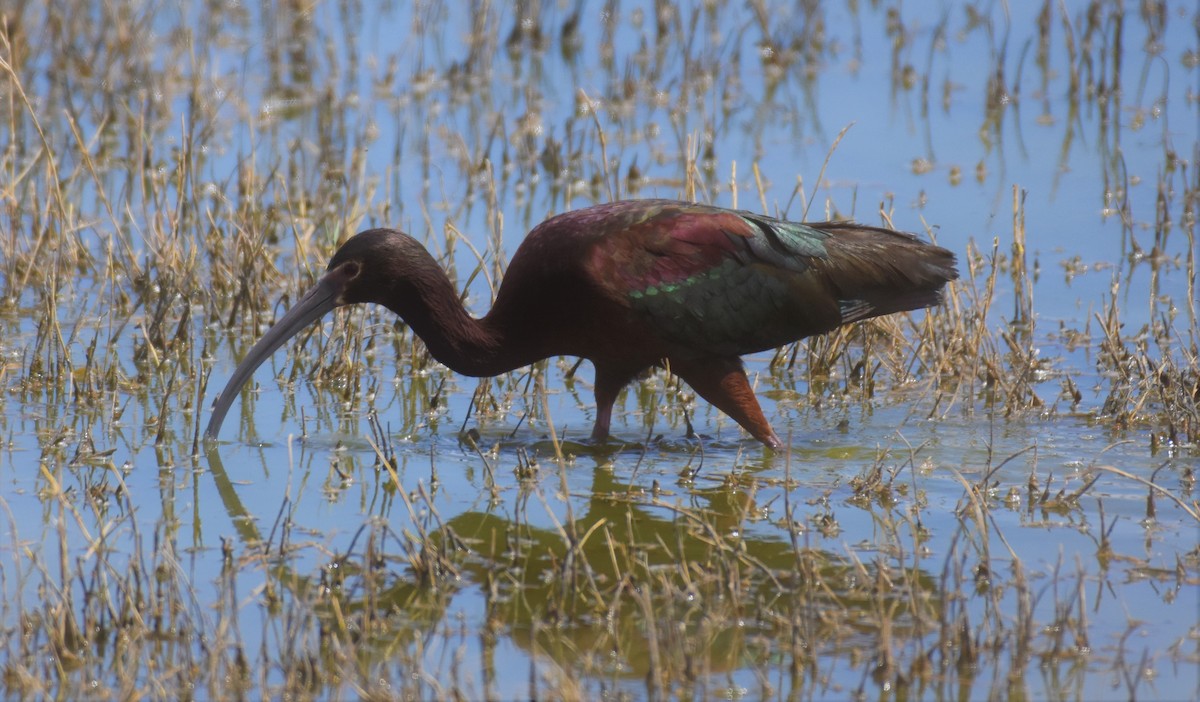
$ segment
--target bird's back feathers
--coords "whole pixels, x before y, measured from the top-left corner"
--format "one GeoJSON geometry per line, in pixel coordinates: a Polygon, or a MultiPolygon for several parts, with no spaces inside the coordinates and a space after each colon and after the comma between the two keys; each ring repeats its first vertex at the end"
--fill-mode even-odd
{"type": "Polygon", "coordinates": [[[589,243],[585,275],[615,300],[636,312],[679,354],[734,356],[767,349],[832,329],[844,323],[937,304],[942,287],[956,276],[953,253],[904,233],[841,222],[798,224],[760,215],[674,201],[633,201],[584,209],[546,222],[555,237],[570,232],[589,243]]]}

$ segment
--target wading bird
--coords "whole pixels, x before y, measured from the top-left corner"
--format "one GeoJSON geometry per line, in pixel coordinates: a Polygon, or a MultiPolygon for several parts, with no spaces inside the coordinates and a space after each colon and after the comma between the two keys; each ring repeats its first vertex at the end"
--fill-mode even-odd
{"type": "Polygon", "coordinates": [[[770,349],[862,319],[937,305],[943,285],[957,277],[953,253],[904,233],[843,222],[799,224],[747,212],[669,200],[636,200],[602,204],[555,216],[534,228],[514,254],[490,311],[480,319],[468,314],[448,277],[422,245],[409,235],[390,229],[371,229],[353,236],[337,250],[320,280],[248,351],[216,401],[205,436],[216,437],[236,394],[257,368],[286,341],[336,307],[373,301],[401,316],[437,360],[460,374],[479,377],[501,374],[548,357],[571,354],[594,363],[596,414],[592,440],[608,437],[613,407],[621,388],[652,365],[665,367],[766,445],[777,449],[782,443],[763,414],[747,379],[739,356],[770,349]]]}

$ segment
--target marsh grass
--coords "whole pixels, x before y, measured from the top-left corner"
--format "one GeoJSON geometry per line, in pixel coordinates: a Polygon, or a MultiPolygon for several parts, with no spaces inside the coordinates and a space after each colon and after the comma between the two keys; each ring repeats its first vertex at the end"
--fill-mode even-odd
{"type": "MultiPolygon", "coordinates": [[[[942,308],[859,324],[755,360],[759,388],[782,411],[813,412],[830,432],[882,407],[905,403],[915,418],[989,426],[987,445],[958,464],[933,443],[880,445],[845,478],[815,473],[800,448],[766,460],[665,371],[632,385],[621,401],[630,443],[607,454],[577,442],[578,429],[557,424],[551,400],[591,401],[587,373],[560,359],[478,383],[454,378],[386,311],[350,310],[300,339],[256,381],[284,401],[270,407],[307,436],[366,437],[363,452],[332,445],[327,470],[286,467],[334,503],[364,485],[390,520],[366,510],[348,540],[329,540],[288,493],[248,506],[215,449],[198,441],[215,378],[314,280],[336,243],[370,223],[398,224],[424,238],[476,310],[487,306],[519,230],[581,200],[665,192],[707,201],[741,196],[740,206],[832,216],[856,210],[818,174],[813,187],[772,184],[759,165],[770,145],[753,138],[740,168],[723,145],[751,91],[739,78],[743,63],[761,72],[765,95],[755,116],[787,123],[800,138],[811,127],[769,97],[808,95],[834,53],[824,12],[806,2],[793,22],[772,22],[773,7],[751,2],[750,43],[712,44],[731,8],[720,2],[692,13],[663,5],[634,19],[645,45],[629,54],[613,49],[619,19],[604,23],[598,48],[575,8],[517,21],[477,7],[463,60],[450,60],[438,40],[407,39],[413,63],[357,53],[353,26],[370,9],[343,2],[331,29],[298,5],[163,9],[153,4],[0,3],[0,100],[6,147],[1,162],[0,296],[3,468],[15,489],[0,500],[9,538],[0,572],[0,684],[9,697],[179,698],[272,697],[460,698],[1078,696],[1091,676],[1106,675],[1119,696],[1153,696],[1155,670],[1198,665],[1194,636],[1144,645],[1131,619],[1117,642],[1106,638],[1130,577],[1187,599],[1200,588],[1200,551],[1178,546],[1171,562],[1131,549],[1104,506],[1138,493],[1147,544],[1159,546],[1197,528],[1194,459],[1200,428],[1195,226],[1200,148],[1164,140],[1151,203],[1141,199],[1120,155],[1122,23],[1138,23],[1152,47],[1171,18],[1096,0],[1080,16],[1047,2],[1034,31],[1035,60],[1016,73],[994,47],[982,130],[988,144],[1004,148],[1005,123],[1040,79],[1044,98],[1058,41],[1067,57],[1066,159],[1082,109],[1097,111],[1105,216],[1117,219],[1125,244],[1108,292],[1078,329],[1043,321],[1035,291],[1051,265],[1032,241],[1024,191],[1012,187],[1009,228],[968,242],[942,308]],[[1114,445],[1141,444],[1155,471],[1083,454],[1074,471],[1041,465],[1038,440],[1000,447],[1004,427],[1053,421],[1090,423],[1114,445]],[[571,72],[578,51],[595,51],[601,90],[567,97],[574,109],[554,123],[543,90],[556,45],[571,72]],[[1086,532],[1094,551],[1060,552],[1049,564],[1020,551],[1011,532],[1027,528],[1086,532]],[[447,511],[445,473],[477,469],[484,507],[447,511]],[[191,505],[210,482],[236,534],[214,542],[191,505]],[[227,51],[259,52],[267,63],[260,85],[223,64],[227,51]],[[1148,299],[1129,297],[1134,275],[1151,276],[1148,299]],[[598,458],[591,483],[581,486],[579,456],[598,458]],[[366,160],[374,143],[393,145],[383,165],[366,160]],[[454,599],[469,591],[479,606],[467,617],[454,599]],[[497,81],[490,63],[514,68],[514,83],[497,81]],[[471,397],[465,417],[451,412],[451,395],[471,397]],[[1186,296],[1164,294],[1164,281],[1183,278],[1186,296]]],[[[899,10],[886,13],[895,93],[917,89],[925,113],[938,96],[935,67],[915,68],[912,30],[899,10]]],[[[435,1],[412,13],[412,36],[446,36],[451,8],[435,1]]],[[[244,392],[236,435],[252,441],[265,408],[244,392]]],[[[966,34],[995,21],[968,4],[966,34]]],[[[861,26],[847,43],[861,57],[861,26]]],[[[1157,124],[1139,102],[1134,120],[1157,124]]]]}

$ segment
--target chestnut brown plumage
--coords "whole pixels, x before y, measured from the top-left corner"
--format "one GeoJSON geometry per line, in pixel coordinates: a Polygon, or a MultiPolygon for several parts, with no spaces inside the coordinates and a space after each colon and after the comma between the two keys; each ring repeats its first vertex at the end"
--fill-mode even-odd
{"type": "Polygon", "coordinates": [[[740,358],[869,317],[937,305],[943,285],[957,277],[954,254],[904,233],[841,222],[799,224],[741,211],[667,200],[636,200],[603,204],[558,215],[536,226],[514,254],[490,311],[480,319],[467,313],[449,279],[418,241],[390,228],[366,230],[349,239],[334,255],[320,281],[268,331],[239,364],[217,400],[205,435],[215,437],[238,391],[259,365],[296,333],[338,306],[374,301],[394,311],[423,340],[432,356],[456,372],[473,376],[494,376],[551,356],[570,355],[589,359],[595,367],[596,418],[591,438],[598,441],[608,436],[613,406],[620,390],[638,374],[653,365],[664,366],[771,448],[781,445],[749,386],[740,358]]]}

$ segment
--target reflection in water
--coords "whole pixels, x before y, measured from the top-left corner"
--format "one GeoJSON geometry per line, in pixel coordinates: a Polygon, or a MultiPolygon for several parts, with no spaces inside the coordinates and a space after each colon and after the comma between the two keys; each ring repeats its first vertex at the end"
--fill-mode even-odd
{"type": "MultiPolygon", "coordinates": [[[[755,511],[753,479],[736,489],[701,490],[685,507],[662,494],[646,497],[637,486],[616,481],[610,469],[597,468],[581,510],[554,528],[538,528],[525,519],[528,510],[548,501],[539,482],[523,482],[515,517],[469,510],[442,522],[423,489],[406,507],[428,515],[401,532],[375,521],[352,539],[346,554],[333,556],[315,583],[268,555],[274,549],[250,525],[239,530],[248,547],[265,550],[273,598],[312,601],[318,629],[332,629],[319,637],[321,655],[334,670],[341,667],[338,650],[351,642],[380,649],[369,657],[381,664],[399,654],[420,660],[422,648],[446,637],[445,620],[463,598],[482,600],[481,678],[490,695],[496,694],[496,647],[502,639],[530,652],[534,668],[558,668],[623,687],[630,683],[645,684],[650,695],[685,688],[704,695],[711,676],[750,668],[785,666],[795,691],[816,683],[816,656],[857,652],[882,636],[933,638],[938,632],[926,619],[940,608],[937,577],[920,567],[891,566],[884,560],[866,563],[807,546],[803,525],[794,524],[780,535],[745,532],[747,515],[755,511]],[[866,612],[887,612],[876,622],[866,612]]],[[[208,462],[233,523],[250,523],[229,483],[217,451],[212,451],[208,462]]],[[[874,663],[883,679],[897,674],[891,652],[874,663]]]]}

